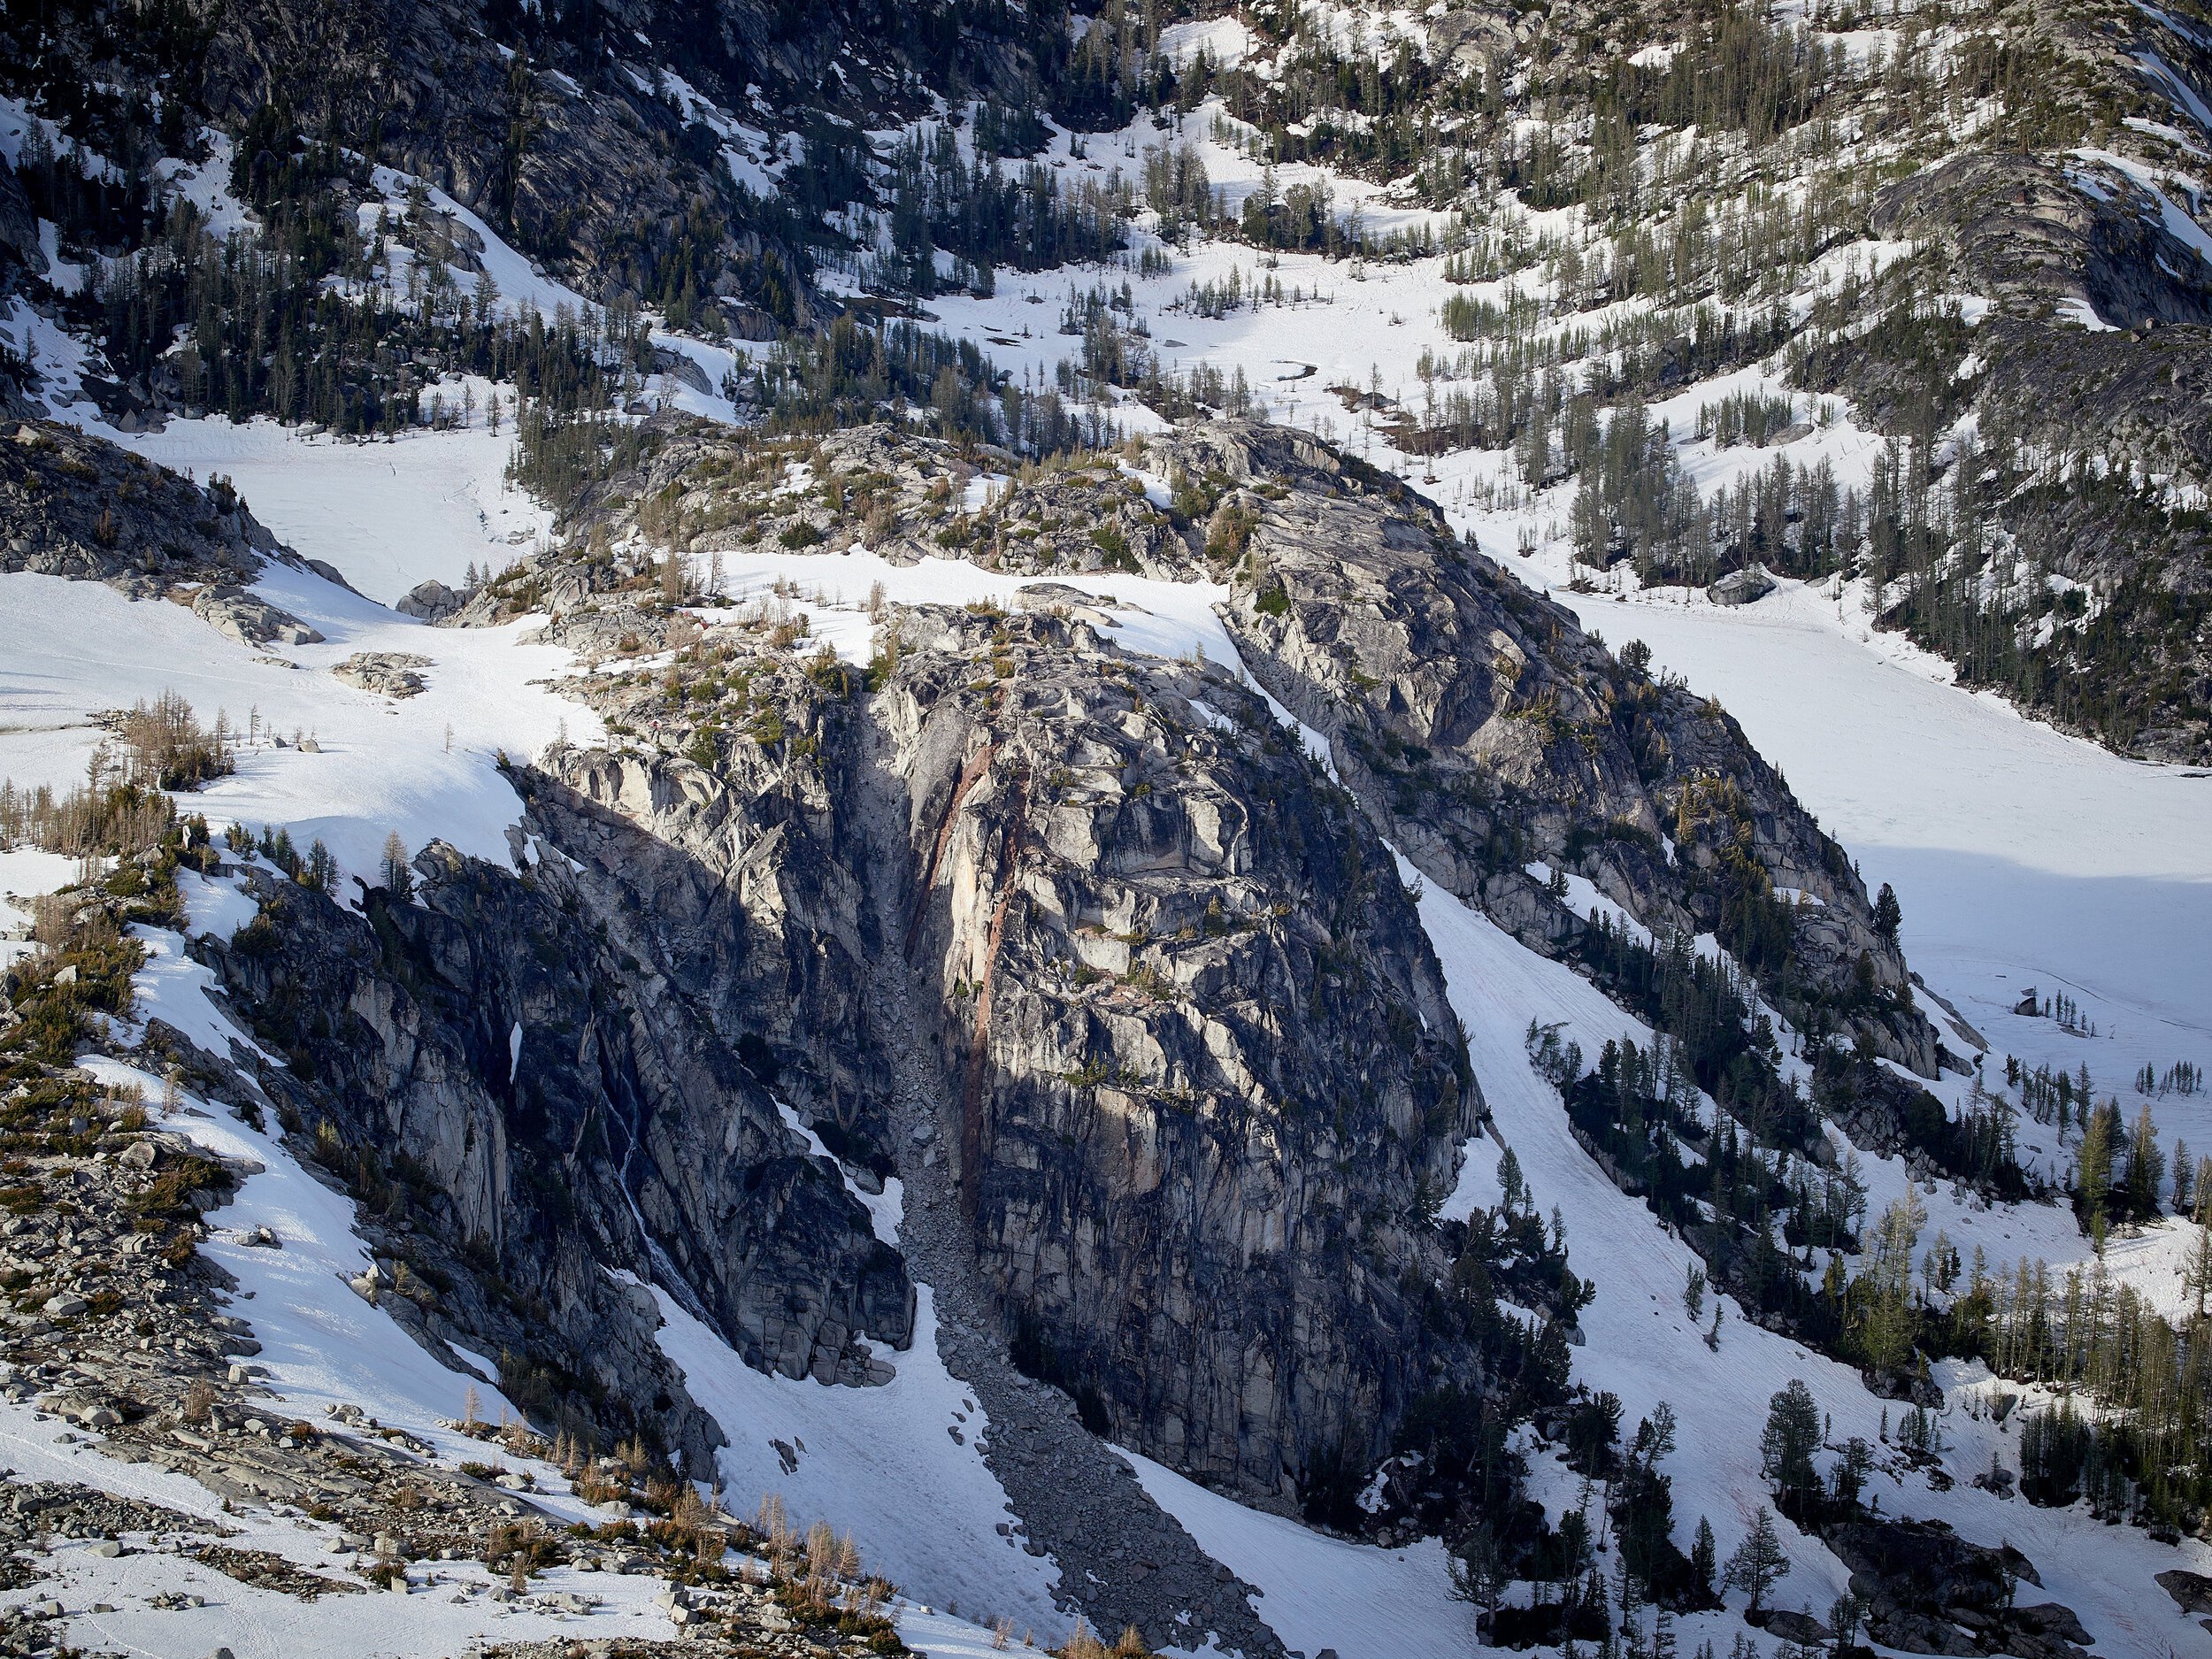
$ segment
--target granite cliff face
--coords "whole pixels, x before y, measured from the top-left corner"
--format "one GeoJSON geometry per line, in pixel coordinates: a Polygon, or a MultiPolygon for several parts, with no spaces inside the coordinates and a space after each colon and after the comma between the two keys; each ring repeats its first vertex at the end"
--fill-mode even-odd
{"type": "Polygon", "coordinates": [[[868,1028],[863,1002],[868,960],[880,946],[863,887],[867,872],[849,807],[835,787],[852,781],[746,743],[704,764],[689,756],[649,758],[634,752],[557,749],[527,780],[534,825],[581,866],[572,872],[620,950],[650,965],[742,1061],[750,1073],[803,1113],[833,1148],[874,1181],[891,1170],[883,1063],[868,1028]]]}
{"type": "Polygon", "coordinates": [[[1347,800],[1282,733],[1256,698],[1220,672],[1122,656],[1084,619],[1030,613],[905,612],[895,625],[910,649],[874,704],[905,786],[910,927],[902,944],[939,996],[958,1115],[958,1172],[985,1277],[998,1288],[1033,1363],[1071,1387],[1116,1438],[1214,1483],[1279,1502],[1295,1498],[1324,1448],[1371,1459],[1430,1376],[1436,1352],[1402,1282],[1439,1280],[1449,1264],[1431,1215],[1455,1181],[1458,1152],[1481,1107],[1432,956],[1387,854],[1347,800]]]}
{"type": "MultiPolygon", "coordinates": [[[[657,1313],[610,1270],[656,1284],[712,1323],[750,1363],[790,1376],[862,1384],[889,1375],[885,1352],[911,1341],[915,1295],[897,1254],[879,1240],[833,1164],[811,1155],[764,1085],[685,992],[611,939],[578,871],[553,855],[516,872],[480,864],[435,844],[421,856],[411,896],[373,891],[361,918],[288,884],[268,881],[261,918],[210,954],[229,995],[288,1067],[258,1067],[259,1081],[334,1167],[396,1199],[377,1205],[456,1279],[472,1280],[522,1361],[546,1368],[554,1396],[607,1394],[644,1417],[671,1411],[674,1394],[649,1339],[657,1313]]],[[[700,1446],[700,1422],[678,1412],[680,1443],[700,1446]]]]}
{"type": "Polygon", "coordinates": [[[926,1138],[947,1149],[981,1270],[1023,1363],[1075,1393],[1094,1426],[1222,1484],[1287,1502],[1320,1448],[1377,1456],[1436,1357],[1398,1281],[1440,1277],[1450,1260],[1432,1217],[1481,1110],[1433,961],[1388,856],[1344,796],[1286,741],[1256,698],[1222,673],[1122,653],[1106,616],[1068,590],[1025,612],[900,610],[886,617],[887,666],[872,695],[860,695],[858,672],[789,651],[765,624],[675,673],[597,681],[593,699],[618,727],[654,734],[650,748],[556,752],[532,796],[533,825],[583,864],[619,940],[695,990],[725,1031],[739,1026],[864,1179],[902,1150],[885,1136],[886,1051],[901,1039],[860,996],[865,961],[887,952],[912,964],[944,1112],[926,1138]]]}
{"type": "Polygon", "coordinates": [[[1310,1504],[1317,1481],[1389,1456],[1417,1404],[1449,1383],[1486,1390],[1494,1365],[1453,1301],[1467,1239],[1434,1221],[1484,1110],[1439,972],[1392,851],[1540,949],[1576,959],[1589,922],[1541,866],[1578,876],[1653,934],[1717,933],[1784,992],[1908,1064],[1933,1069],[1933,1037],[1903,996],[1904,965],[1845,860],[1719,710],[1647,677],[1449,536],[1428,503],[1309,438],[1237,422],[1171,431],[1126,458],[1040,471],[957,526],[1070,578],[1023,591],[1019,610],[879,607],[866,670],[816,647],[789,600],[697,615],[672,607],[636,516],[700,549],[807,522],[826,549],[872,534],[921,541],[971,469],[949,447],[866,429],[819,447],[741,444],[680,430],[576,537],[444,610],[450,626],[537,608],[591,669],[568,684],[613,734],[607,748],[558,747],[511,774],[527,807],[509,869],[428,849],[403,894],[372,893],[364,918],[272,880],[262,922],[213,954],[231,995],[295,1064],[271,1083],[310,1134],[326,1120],[342,1154],[403,1156],[427,1234],[449,1256],[476,1250],[547,1322],[549,1355],[637,1354],[649,1314],[600,1270],[619,1265],[695,1308],[761,1367],[864,1384],[912,1334],[910,1271],[851,1194],[942,1158],[984,1313],[1018,1365],[1072,1394],[1091,1428],[1254,1501],[1310,1504]],[[1122,649],[1129,611],[1079,585],[1125,546],[1062,529],[1118,522],[1104,508],[1157,521],[1143,561],[1160,573],[1219,580],[1245,670],[1329,744],[1338,784],[1236,674],[1122,649]],[[809,1158],[793,1118],[833,1155],[809,1158]]]}

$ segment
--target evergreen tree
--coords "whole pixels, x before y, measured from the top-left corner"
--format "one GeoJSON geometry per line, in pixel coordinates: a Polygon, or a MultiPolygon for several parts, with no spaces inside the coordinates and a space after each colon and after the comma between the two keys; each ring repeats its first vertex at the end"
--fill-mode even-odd
{"type": "Polygon", "coordinates": [[[2160,1214],[2159,1194],[2165,1168],[2149,1103],[2145,1102],[2139,1109],[2127,1143],[2126,1204],[2131,1216],[2138,1219],[2149,1219],[2160,1214]]]}
{"type": "Polygon", "coordinates": [[[1878,931],[1884,939],[1894,944],[1901,921],[1901,906],[1892,886],[1886,882],[1880,886],[1874,909],[1874,918],[1878,931]]]}
{"type": "Polygon", "coordinates": [[[1486,1524],[1478,1524],[1466,1535],[1450,1555],[1448,1563],[1452,1595],[1478,1608],[1480,1632],[1486,1636],[1490,1632],[1498,1605],[1510,1577],[1494,1533],[1486,1524]]]}
{"type": "Polygon", "coordinates": [[[1832,1603],[1828,1622],[1837,1654],[1841,1655],[1854,1647],[1866,1614],[1866,1604],[1853,1592],[1847,1590],[1832,1603]]]}
{"type": "Polygon", "coordinates": [[[2077,1159],[2076,1210],[2101,1254],[2106,1236],[2116,1159],[2116,1143],[2122,1134],[2117,1105],[2108,1102],[2097,1105],[2088,1115],[2077,1159]]]}
{"type": "Polygon", "coordinates": [[[1762,1472],[1774,1483],[1778,1497],[1786,1509],[1817,1494],[1821,1480],[1813,1459],[1821,1443],[1820,1413],[1809,1390],[1802,1379],[1794,1379],[1771,1397],[1770,1413],[1761,1440],[1762,1472]]]}
{"type": "Polygon", "coordinates": [[[1706,1595],[1712,1594],[1717,1569],[1717,1541],[1709,1520],[1701,1515],[1690,1557],[1692,1574],[1695,1588],[1706,1595]]]}
{"type": "Polygon", "coordinates": [[[411,901],[413,895],[412,876],[406,846],[397,832],[389,833],[384,847],[380,865],[381,881],[394,901],[404,903],[411,901]]]}
{"type": "Polygon", "coordinates": [[[1731,1557],[1724,1573],[1728,1587],[1744,1590],[1749,1598],[1747,1611],[1755,1617],[1766,1594],[1790,1570],[1789,1560],[1782,1547],[1771,1512],[1761,1506],[1751,1531],[1731,1557]]]}

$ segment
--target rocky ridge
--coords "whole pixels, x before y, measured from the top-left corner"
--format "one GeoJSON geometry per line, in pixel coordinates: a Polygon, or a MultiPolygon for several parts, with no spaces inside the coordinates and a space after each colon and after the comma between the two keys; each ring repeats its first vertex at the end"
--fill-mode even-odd
{"type": "Polygon", "coordinates": [[[10,421],[0,434],[0,569],[104,581],[135,598],[161,596],[180,587],[188,603],[195,588],[235,588],[256,578],[265,557],[281,556],[279,544],[226,483],[216,481],[204,488],[69,425],[49,421],[10,421]]]}
{"type": "MultiPolygon", "coordinates": [[[[1751,966],[1775,974],[1782,995],[1846,1003],[1863,961],[1878,990],[1894,998],[1908,983],[1901,950],[1877,925],[1870,899],[1842,849],[1819,829],[1718,704],[1650,675],[1632,650],[1617,657],[1561,607],[1533,594],[1452,534],[1433,504],[1317,445],[1280,430],[1225,424],[1162,443],[1187,470],[1225,480],[1225,503],[1240,514],[1240,553],[1226,607],[1249,671],[1294,714],[1328,741],[1336,765],[1369,814],[1422,873],[1483,909],[1533,949],[1570,955],[1587,920],[1527,869],[1533,863],[1582,877],[1655,935],[1713,933],[1741,949],[1740,912],[1762,911],[1788,941],[1751,966]]],[[[1841,1021],[1924,1076],[1935,1074],[1934,1031],[1902,998],[1896,1008],[1841,1021]]]]}

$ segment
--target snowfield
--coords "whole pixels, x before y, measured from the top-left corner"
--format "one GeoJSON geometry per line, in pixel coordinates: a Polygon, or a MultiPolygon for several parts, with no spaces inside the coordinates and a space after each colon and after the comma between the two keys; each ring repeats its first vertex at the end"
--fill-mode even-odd
{"type": "MultiPolygon", "coordinates": [[[[436,580],[458,589],[471,563],[493,572],[503,570],[550,533],[550,513],[503,480],[512,438],[480,424],[467,430],[411,433],[392,442],[365,443],[309,436],[265,419],[237,426],[219,417],[171,420],[164,431],[118,435],[118,441],[147,458],[206,481],[219,473],[229,477],[252,511],[282,540],[339,568],[354,588],[387,605],[424,581],[436,580]]],[[[473,389],[480,399],[490,388],[480,381],[473,389]]]]}
{"type": "Polygon", "coordinates": [[[853,1532],[868,1570],[882,1572],[920,1600],[948,1604],[982,1624],[1002,1616],[1057,1639],[1066,1621],[1051,1602],[1060,1570],[995,1529],[1018,1519],[977,1447],[988,1425],[965,1386],[946,1370],[937,1349],[935,1304],[927,1285],[918,1285],[914,1344],[895,1356],[896,1377],[880,1386],[857,1389],[766,1375],[748,1368],[719,1338],[658,1287],[652,1293],[664,1317],[661,1348],[679,1367],[694,1398],[720,1423],[732,1442],[719,1450],[716,1472],[736,1513],[751,1513],[764,1494],[780,1494],[802,1529],[818,1519],[853,1532]]]}
{"type": "Polygon", "coordinates": [[[438,836],[478,856],[506,861],[505,827],[519,818],[519,802],[496,768],[502,754],[530,759],[565,729],[580,741],[595,741],[601,728],[591,712],[555,695],[545,683],[570,668],[567,652],[523,642],[536,624],[527,618],[494,630],[432,629],[315,576],[272,565],[256,592],[317,627],[327,642],[263,652],[227,639],[180,605],[129,600],[103,585],[23,573],[0,575],[0,777],[65,789],[79,782],[104,733],[88,717],[176,690],[207,725],[224,713],[234,730],[261,734],[240,751],[236,772],[192,796],[189,805],[219,828],[232,822],[285,826],[300,847],[324,840],[347,875],[372,876],[388,834],[399,833],[411,853],[438,836]],[[396,702],[338,682],[328,670],[360,650],[412,652],[431,658],[423,695],[396,702]]]}
{"type": "Polygon", "coordinates": [[[1331,1537],[1282,1517],[1249,1509],[1138,1454],[1122,1451],[1149,1496],[1181,1523],[1206,1552],[1262,1591],[1255,1608],[1288,1646],[1312,1654],[1333,1646],[1347,1659],[1455,1659],[1475,1645],[1474,1609],[1451,1599],[1444,1548],[1433,1539],[1403,1549],[1383,1549],[1331,1537]]]}

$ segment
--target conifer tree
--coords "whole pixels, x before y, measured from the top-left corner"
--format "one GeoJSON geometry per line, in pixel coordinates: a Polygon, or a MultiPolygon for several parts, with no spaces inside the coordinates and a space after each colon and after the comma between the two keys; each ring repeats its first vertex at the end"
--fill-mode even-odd
{"type": "Polygon", "coordinates": [[[1804,1380],[1795,1379],[1771,1397],[1770,1414],[1761,1439],[1762,1472],[1773,1482],[1785,1509],[1818,1493],[1820,1479],[1813,1457],[1821,1442],[1821,1424],[1817,1407],[1804,1380]]]}
{"type": "Polygon", "coordinates": [[[2139,1219],[2155,1217],[2159,1212],[2159,1191],[2163,1177],[2163,1156],[2160,1149],[2150,1105],[2147,1101],[2140,1107],[2127,1144],[2126,1204],[2131,1215],[2139,1219]]]}
{"type": "Polygon", "coordinates": [[[2116,1106],[2108,1102],[2096,1106],[2088,1115],[2077,1159],[2076,1210],[2101,1255],[2108,1227],[2108,1208],[2112,1189],[2119,1120],[2116,1106]]]}
{"type": "Polygon", "coordinates": [[[1712,1593],[1717,1568],[1717,1542],[1709,1519],[1701,1515],[1690,1557],[1694,1586],[1708,1596],[1712,1593]]]}
{"type": "Polygon", "coordinates": [[[388,833],[383,850],[380,867],[382,883],[395,902],[403,903],[411,901],[413,894],[412,879],[406,846],[397,832],[388,833]]]}
{"type": "Polygon", "coordinates": [[[1747,1612],[1755,1617],[1767,1593],[1787,1574],[1791,1567],[1770,1511],[1762,1505],[1750,1531],[1730,1559],[1724,1577],[1729,1587],[1745,1590],[1749,1599],[1747,1612]]]}

